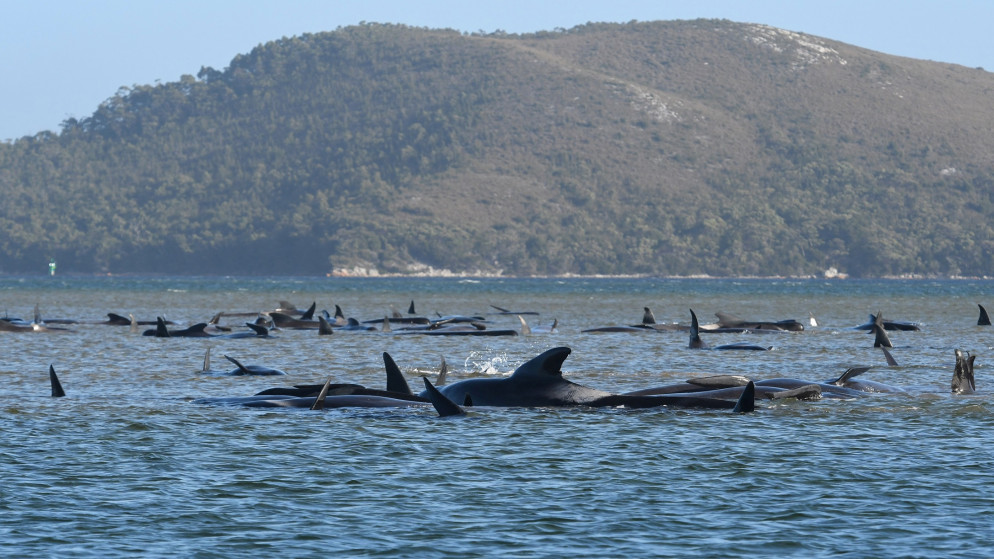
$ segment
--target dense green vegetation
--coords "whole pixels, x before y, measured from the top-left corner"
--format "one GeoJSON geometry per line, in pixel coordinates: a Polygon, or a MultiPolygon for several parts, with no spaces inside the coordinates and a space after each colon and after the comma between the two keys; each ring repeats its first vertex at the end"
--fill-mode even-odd
{"type": "Polygon", "coordinates": [[[242,274],[318,274],[359,266],[400,273],[419,267],[507,274],[811,275],[833,266],[850,275],[994,275],[994,155],[994,74],[978,69],[894,57],[831,41],[753,25],[710,21],[597,24],[529,35],[477,34],[373,24],[273,41],[236,58],[222,71],[206,67],[173,83],[122,88],[84,119],[68,119],[60,130],[0,144],[0,272],[43,271],[50,257],[66,272],[242,274]]]}

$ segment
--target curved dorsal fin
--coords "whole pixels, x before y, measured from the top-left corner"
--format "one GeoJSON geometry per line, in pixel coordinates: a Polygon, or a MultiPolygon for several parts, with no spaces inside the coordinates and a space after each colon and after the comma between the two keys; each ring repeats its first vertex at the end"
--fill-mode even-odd
{"type": "Polygon", "coordinates": [[[561,366],[571,352],[571,348],[563,346],[551,349],[535,357],[518,367],[510,377],[519,380],[536,379],[547,380],[550,378],[562,378],[561,366]]]}
{"type": "Polygon", "coordinates": [[[391,327],[389,319],[385,316],[382,323],[381,330],[383,332],[392,332],[392,327],[391,327]]]}
{"type": "Polygon", "coordinates": [[[447,417],[460,415],[464,415],[465,411],[443,394],[429,381],[427,377],[422,377],[428,397],[440,417],[447,417]]]}
{"type": "Polygon", "coordinates": [[[753,381],[749,381],[739,398],[733,410],[736,413],[746,413],[753,412],[755,408],[755,385],[753,381]]]}
{"type": "Polygon", "coordinates": [[[314,313],[316,309],[316,302],[315,300],[305,312],[301,315],[300,320],[312,320],[314,313]]]}
{"type": "Polygon", "coordinates": [[[386,390],[392,392],[396,392],[406,394],[413,394],[405,378],[396,363],[388,353],[384,351],[383,356],[387,379],[386,390]]]}
{"type": "Polygon", "coordinates": [[[205,352],[202,368],[202,372],[206,372],[210,371],[211,367],[211,362],[210,358],[211,348],[212,347],[208,346],[205,352]]]}
{"type": "Polygon", "coordinates": [[[225,358],[232,363],[242,372],[247,374],[251,373],[244,365],[237,360],[227,355],[224,355],[225,358]]]}
{"type": "Polygon", "coordinates": [[[333,335],[333,329],[331,325],[328,321],[323,315],[319,315],[319,324],[318,335],[333,335]]]}
{"type": "Polygon", "coordinates": [[[842,375],[835,380],[827,383],[842,386],[846,382],[864,373],[873,367],[851,367],[845,371],[842,375]]]}
{"type": "Polygon", "coordinates": [[[245,325],[249,328],[258,336],[269,336],[269,330],[265,326],[249,322],[246,322],[245,325]]]}
{"type": "Polygon", "coordinates": [[[689,348],[695,349],[706,348],[707,346],[700,337],[699,332],[699,322],[696,313],[690,308],[691,318],[691,325],[689,333],[689,348]]]}
{"type": "Polygon", "coordinates": [[[329,390],[331,383],[332,378],[330,376],[321,389],[316,398],[314,402],[310,408],[312,410],[319,410],[323,409],[325,400],[329,390]]]}
{"type": "Polygon", "coordinates": [[[978,303],[979,311],[978,325],[992,325],[991,320],[987,310],[984,306],[978,303]]]}
{"type": "Polygon", "coordinates": [[[521,324],[521,335],[527,335],[531,334],[531,330],[529,326],[525,320],[521,315],[517,315],[518,318],[521,324]]]}

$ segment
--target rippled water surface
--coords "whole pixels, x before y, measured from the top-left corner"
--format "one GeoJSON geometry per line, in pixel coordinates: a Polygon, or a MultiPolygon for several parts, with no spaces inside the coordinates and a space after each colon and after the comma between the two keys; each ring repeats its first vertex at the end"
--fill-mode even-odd
{"type": "MultiPolygon", "coordinates": [[[[648,556],[751,557],[757,555],[887,557],[990,557],[994,509],[994,419],[990,395],[992,328],[977,326],[978,302],[994,307],[994,281],[903,281],[567,279],[524,280],[260,278],[28,278],[0,277],[0,303],[7,314],[31,319],[36,303],[45,319],[79,319],[64,332],[0,333],[5,355],[0,365],[0,554],[7,556],[236,556],[249,554],[455,557],[648,556]],[[568,379],[618,393],[719,373],[829,381],[852,365],[875,365],[864,377],[905,389],[905,394],[875,394],[856,400],[758,402],[756,413],[655,409],[472,409],[466,417],[439,418],[431,408],[306,410],[221,407],[193,403],[202,396],[248,396],[267,387],[334,380],[383,387],[382,352],[390,352],[417,391],[423,374],[433,379],[444,356],[450,367],[449,383],[471,376],[504,375],[540,352],[564,344],[574,350],[562,368],[568,379]],[[415,302],[418,315],[491,314],[491,305],[540,314],[525,317],[533,328],[559,321],[558,332],[524,336],[444,338],[386,333],[279,331],[274,339],[189,339],[144,337],[128,327],[98,324],[110,312],[193,324],[225,310],[224,323],[238,328],[247,319],[230,313],[272,310],[281,299],[373,320],[415,302]],[[790,335],[707,334],[709,343],[751,342],[775,346],[769,353],[688,350],[686,332],[580,333],[585,328],[638,323],[647,305],[660,322],[688,322],[691,307],[708,323],[719,310],[763,321],[815,316],[819,325],[790,335]],[[921,322],[921,332],[890,332],[898,367],[888,367],[869,334],[851,329],[879,310],[889,319],[921,322]],[[215,369],[229,369],[223,354],[285,370],[286,377],[238,377],[202,373],[202,359],[210,346],[215,369]],[[976,353],[977,395],[953,396],[949,389],[957,348],[976,353]],[[48,364],[56,367],[68,397],[50,398],[48,364]]],[[[486,315],[492,327],[520,328],[516,316],[486,315]]]]}

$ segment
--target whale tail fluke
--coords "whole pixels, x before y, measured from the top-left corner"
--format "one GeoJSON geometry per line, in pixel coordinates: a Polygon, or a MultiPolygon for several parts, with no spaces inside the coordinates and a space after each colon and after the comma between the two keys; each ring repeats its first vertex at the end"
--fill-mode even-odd
{"type": "Polygon", "coordinates": [[[879,347],[892,348],[893,346],[883,324],[882,313],[878,312],[873,321],[872,330],[874,331],[875,335],[874,347],[879,347]]]}
{"type": "Polygon", "coordinates": [[[53,365],[50,364],[49,372],[51,385],[51,397],[62,397],[66,396],[66,395],[56,373],[53,365]]]}
{"type": "Polygon", "coordinates": [[[889,351],[887,347],[880,346],[885,358],[888,365],[894,367],[899,366],[896,360],[889,351]]]}
{"type": "Polygon", "coordinates": [[[430,401],[440,417],[448,417],[462,415],[466,413],[462,408],[443,394],[429,381],[427,377],[422,377],[428,397],[430,401]]]}
{"type": "Polygon", "coordinates": [[[974,366],[975,356],[961,350],[955,350],[956,361],[952,383],[952,392],[955,394],[969,394],[975,392],[974,366]]]}

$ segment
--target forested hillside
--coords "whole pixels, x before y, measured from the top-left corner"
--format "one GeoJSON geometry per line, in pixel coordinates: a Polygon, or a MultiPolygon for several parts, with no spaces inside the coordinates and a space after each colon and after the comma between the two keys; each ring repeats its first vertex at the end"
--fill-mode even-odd
{"type": "Polygon", "coordinates": [[[825,39],[751,24],[701,20],[591,25],[527,35],[483,34],[372,24],[272,41],[237,57],[223,70],[204,68],[175,82],[122,88],[86,118],[67,120],[59,130],[0,144],[0,273],[41,271],[55,257],[61,273],[322,274],[359,267],[400,274],[425,268],[502,274],[813,275],[832,267],[851,275],[994,275],[994,75],[981,69],[894,57],[825,39]]]}

